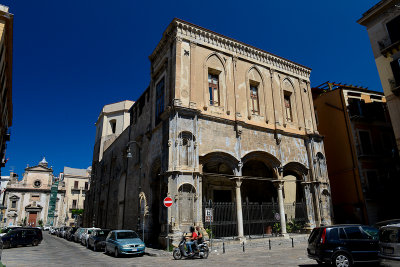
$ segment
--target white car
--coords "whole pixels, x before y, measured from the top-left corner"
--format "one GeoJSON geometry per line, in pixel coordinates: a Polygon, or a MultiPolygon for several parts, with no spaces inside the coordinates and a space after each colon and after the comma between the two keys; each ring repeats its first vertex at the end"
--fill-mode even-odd
{"type": "Polygon", "coordinates": [[[49,231],[50,230],[50,226],[49,225],[45,225],[43,228],[44,231],[49,231]]]}
{"type": "Polygon", "coordinates": [[[94,230],[102,230],[99,228],[91,227],[93,228],[86,228],[81,236],[81,244],[87,246],[87,241],[89,237],[89,236],[92,232],[94,230]]]}

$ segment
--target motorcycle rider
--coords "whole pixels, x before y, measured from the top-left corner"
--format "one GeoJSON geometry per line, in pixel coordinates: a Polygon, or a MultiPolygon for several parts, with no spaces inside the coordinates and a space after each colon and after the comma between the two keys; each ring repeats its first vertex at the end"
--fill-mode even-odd
{"type": "Polygon", "coordinates": [[[201,227],[197,226],[196,227],[197,236],[194,242],[194,246],[195,244],[196,251],[199,251],[199,249],[198,245],[201,244],[203,240],[203,236],[200,230],[200,228],[201,227]]]}
{"type": "Polygon", "coordinates": [[[187,238],[190,240],[186,241],[186,243],[187,249],[190,255],[193,255],[192,245],[193,245],[195,240],[197,239],[197,232],[196,234],[195,229],[192,225],[190,228],[191,233],[192,233],[190,237],[187,238]]]}

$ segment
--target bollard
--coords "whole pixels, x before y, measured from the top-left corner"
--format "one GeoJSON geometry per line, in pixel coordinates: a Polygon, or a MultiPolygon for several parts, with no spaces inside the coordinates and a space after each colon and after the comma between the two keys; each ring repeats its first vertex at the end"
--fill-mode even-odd
{"type": "Polygon", "coordinates": [[[294,243],[293,238],[291,238],[292,242],[292,249],[294,247],[294,243]]]}
{"type": "Polygon", "coordinates": [[[243,241],[243,252],[245,252],[245,243],[243,241]]]}
{"type": "Polygon", "coordinates": [[[269,238],[269,250],[271,250],[271,242],[269,238]]]}
{"type": "Polygon", "coordinates": [[[223,241],[223,255],[225,252],[225,245],[223,241]]]}

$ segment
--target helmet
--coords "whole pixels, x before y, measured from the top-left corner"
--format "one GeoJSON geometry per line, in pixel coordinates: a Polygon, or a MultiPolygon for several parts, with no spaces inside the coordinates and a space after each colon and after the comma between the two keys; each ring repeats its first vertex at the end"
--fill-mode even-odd
{"type": "Polygon", "coordinates": [[[192,232],[196,231],[195,230],[194,226],[190,226],[190,231],[192,232]]]}

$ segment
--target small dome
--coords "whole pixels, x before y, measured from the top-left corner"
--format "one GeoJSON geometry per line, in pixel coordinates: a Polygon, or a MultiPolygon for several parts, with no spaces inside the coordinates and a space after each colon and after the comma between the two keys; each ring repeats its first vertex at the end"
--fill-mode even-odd
{"type": "Polygon", "coordinates": [[[42,160],[42,161],[39,162],[39,165],[46,166],[47,167],[48,166],[48,162],[46,160],[44,156],[42,160]]]}

